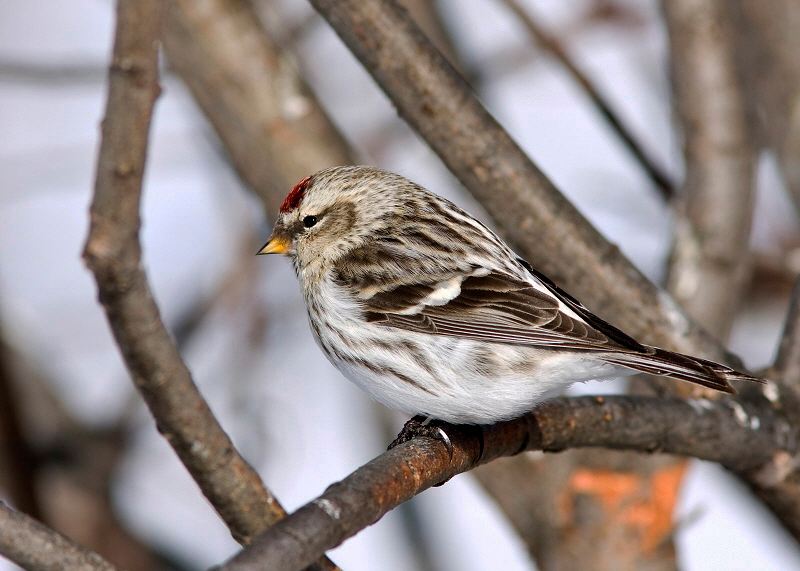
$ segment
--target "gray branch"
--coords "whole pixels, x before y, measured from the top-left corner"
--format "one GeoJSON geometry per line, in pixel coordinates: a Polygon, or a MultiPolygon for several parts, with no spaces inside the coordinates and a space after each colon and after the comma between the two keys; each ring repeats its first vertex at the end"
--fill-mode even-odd
{"type": "Polygon", "coordinates": [[[756,154],[736,62],[736,45],[739,40],[728,3],[723,0],[667,0],[662,4],[669,34],[676,112],[684,133],[684,154],[686,162],[686,178],[680,197],[681,204],[670,266],[668,289],[678,303],[696,320],[721,339],[726,339],[750,276],[751,258],[748,252],[755,193],[754,177],[756,154]]]}
{"type": "Polygon", "coordinates": [[[98,555],[81,547],[62,535],[48,528],[32,518],[10,508],[0,500],[0,554],[29,571],[114,571],[118,569],[98,555]]]}

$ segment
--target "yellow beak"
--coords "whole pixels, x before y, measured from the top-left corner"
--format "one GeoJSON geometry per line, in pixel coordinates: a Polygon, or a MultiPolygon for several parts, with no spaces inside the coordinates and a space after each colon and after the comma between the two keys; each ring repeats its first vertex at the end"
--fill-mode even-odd
{"type": "Polygon", "coordinates": [[[257,252],[257,255],[270,254],[283,254],[287,252],[290,246],[289,242],[283,239],[276,237],[272,237],[269,241],[262,249],[257,252]]]}

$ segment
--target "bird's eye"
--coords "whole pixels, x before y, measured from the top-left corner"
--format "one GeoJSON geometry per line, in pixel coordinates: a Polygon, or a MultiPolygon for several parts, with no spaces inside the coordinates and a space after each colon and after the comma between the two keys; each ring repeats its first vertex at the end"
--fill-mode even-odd
{"type": "Polygon", "coordinates": [[[317,217],[312,215],[310,215],[303,218],[303,225],[307,228],[313,227],[317,222],[317,217]]]}

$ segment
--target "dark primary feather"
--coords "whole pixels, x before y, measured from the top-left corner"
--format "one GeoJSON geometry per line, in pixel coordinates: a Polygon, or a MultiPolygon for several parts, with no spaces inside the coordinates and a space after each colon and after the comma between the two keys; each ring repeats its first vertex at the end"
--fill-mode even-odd
{"type": "Polygon", "coordinates": [[[687,381],[734,395],[737,391],[729,384],[729,380],[749,380],[763,383],[763,380],[745,375],[725,366],[709,361],[698,358],[656,348],[652,348],[654,352],[645,359],[631,360],[624,355],[608,356],[604,360],[612,364],[624,366],[649,374],[672,377],[687,381]]]}
{"type": "Polygon", "coordinates": [[[592,313],[587,309],[576,299],[560,288],[545,275],[533,268],[528,262],[521,258],[517,258],[517,261],[529,272],[534,276],[557,297],[566,305],[599,331],[603,332],[608,337],[621,345],[638,352],[647,352],[648,348],[617,328],[592,313]]]}

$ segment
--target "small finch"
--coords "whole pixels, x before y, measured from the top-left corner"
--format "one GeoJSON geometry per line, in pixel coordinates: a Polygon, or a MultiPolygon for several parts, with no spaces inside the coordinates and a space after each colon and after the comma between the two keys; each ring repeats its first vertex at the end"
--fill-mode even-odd
{"type": "Polygon", "coordinates": [[[302,180],[287,195],[270,238],[258,254],[283,253],[291,259],[302,288],[314,337],[330,361],[349,379],[375,399],[396,410],[453,423],[482,424],[520,417],[544,399],[557,395],[572,383],[642,372],[672,377],[729,393],[736,393],[729,380],[759,380],[713,362],[644,345],[596,316],[518,256],[489,228],[450,202],[396,174],[367,166],[328,168],[302,180]]]}

